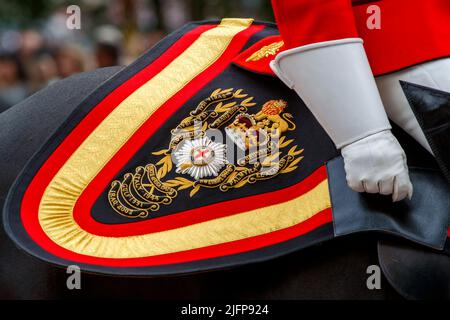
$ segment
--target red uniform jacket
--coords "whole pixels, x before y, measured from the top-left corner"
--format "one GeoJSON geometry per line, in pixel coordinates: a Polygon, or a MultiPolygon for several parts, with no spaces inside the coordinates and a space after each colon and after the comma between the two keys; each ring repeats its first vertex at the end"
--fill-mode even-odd
{"type": "Polygon", "coordinates": [[[353,37],[359,37],[363,39],[365,48],[374,74],[378,75],[398,70],[416,64],[450,55],[450,0],[306,0],[271,0],[279,29],[285,44],[283,50],[313,43],[353,37]],[[374,13],[370,10],[375,4],[380,10],[380,29],[369,29],[366,22],[374,13]]]}

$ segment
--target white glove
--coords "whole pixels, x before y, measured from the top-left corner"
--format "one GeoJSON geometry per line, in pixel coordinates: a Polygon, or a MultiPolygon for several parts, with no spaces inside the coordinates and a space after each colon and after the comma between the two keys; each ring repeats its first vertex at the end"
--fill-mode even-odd
{"type": "Polygon", "coordinates": [[[358,192],[377,193],[388,195],[392,194],[392,199],[394,202],[402,200],[407,197],[411,200],[413,188],[409,178],[405,154],[397,140],[392,134],[390,130],[386,130],[369,136],[346,146],[341,149],[342,155],[344,159],[347,182],[350,188],[358,192]]]}
{"type": "Polygon", "coordinates": [[[281,52],[271,63],[272,70],[285,84],[296,91],[334,142],[337,148],[342,149],[349,186],[356,191],[389,194],[393,194],[393,200],[398,201],[412,194],[412,188],[408,175],[404,152],[390,130],[390,125],[362,44],[362,40],[354,38],[317,43],[281,52]]]}

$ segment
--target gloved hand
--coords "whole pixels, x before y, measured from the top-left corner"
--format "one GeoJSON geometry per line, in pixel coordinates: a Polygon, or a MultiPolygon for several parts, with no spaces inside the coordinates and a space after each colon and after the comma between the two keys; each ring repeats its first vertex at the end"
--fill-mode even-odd
{"type": "Polygon", "coordinates": [[[390,130],[386,130],[369,136],[343,147],[341,150],[345,165],[346,177],[349,187],[358,192],[377,193],[388,195],[392,194],[392,199],[394,202],[402,200],[407,197],[411,200],[413,188],[409,178],[405,154],[397,140],[392,134],[390,130]]]}

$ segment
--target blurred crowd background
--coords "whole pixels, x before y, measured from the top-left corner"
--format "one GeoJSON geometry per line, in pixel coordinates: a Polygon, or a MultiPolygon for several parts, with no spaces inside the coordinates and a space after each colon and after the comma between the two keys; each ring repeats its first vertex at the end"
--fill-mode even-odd
{"type": "Polygon", "coordinates": [[[251,17],[261,20],[274,20],[269,0],[88,0],[76,1],[54,0],[0,0],[0,113],[35,92],[57,80],[73,74],[98,68],[116,65],[126,65],[152,46],[167,34],[189,21],[211,19],[218,19],[224,17],[251,17]],[[81,29],[70,29],[65,25],[68,18],[67,8],[71,5],[77,5],[81,10],[81,29]]]}

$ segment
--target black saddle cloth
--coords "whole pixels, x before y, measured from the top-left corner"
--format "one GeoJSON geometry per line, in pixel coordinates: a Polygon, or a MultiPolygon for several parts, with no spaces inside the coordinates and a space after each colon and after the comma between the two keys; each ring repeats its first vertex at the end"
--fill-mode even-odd
{"type": "MultiPolygon", "coordinates": [[[[398,295],[383,277],[381,290],[368,290],[366,284],[367,277],[366,268],[371,265],[377,265],[377,237],[373,234],[363,234],[341,238],[271,261],[239,268],[192,275],[166,278],[123,278],[86,274],[82,274],[82,290],[69,291],[66,287],[67,275],[65,269],[60,269],[30,256],[18,249],[6,235],[3,229],[0,229],[0,299],[53,299],[77,297],[90,298],[128,298],[173,299],[229,298],[242,299],[399,299],[398,295]]],[[[0,164],[0,208],[2,207],[7,191],[28,160],[51,135],[83,99],[96,87],[122,69],[119,67],[113,67],[80,74],[58,82],[45,89],[0,115],[0,126],[2,130],[0,142],[1,159],[0,164]]]]}

